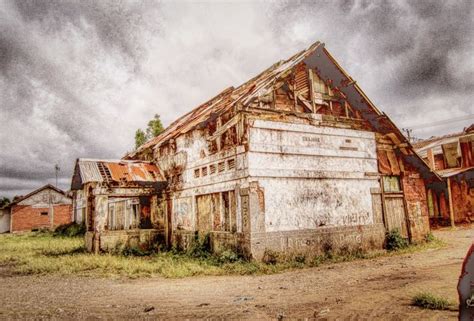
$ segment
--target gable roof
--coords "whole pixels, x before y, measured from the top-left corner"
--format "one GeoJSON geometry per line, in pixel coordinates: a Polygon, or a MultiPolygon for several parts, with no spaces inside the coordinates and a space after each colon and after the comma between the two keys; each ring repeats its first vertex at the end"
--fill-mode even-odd
{"type": "Polygon", "coordinates": [[[118,160],[111,160],[89,159],[80,158],[76,160],[76,164],[71,184],[71,189],[74,190],[80,189],[83,184],[91,182],[124,183],[149,183],[162,182],[166,181],[159,169],[156,165],[150,162],[142,161],[118,160]]]}
{"type": "Polygon", "coordinates": [[[5,207],[7,207],[11,206],[20,202],[46,189],[51,189],[58,193],[70,198],[70,196],[68,196],[66,192],[56,187],[51,184],[47,184],[35,190],[24,196],[19,197],[15,199],[10,203],[5,207]]]}
{"type": "Polygon", "coordinates": [[[222,112],[232,107],[238,103],[242,103],[245,106],[255,98],[264,93],[279,79],[287,74],[298,64],[311,54],[319,47],[324,45],[317,41],[307,49],[300,52],[285,61],[279,61],[255,77],[236,88],[230,87],[224,90],[216,96],[179,118],[164,130],[161,134],[145,143],[133,152],[126,155],[126,158],[133,157],[142,151],[153,146],[158,145],[168,140],[188,131],[212,117],[212,115],[222,112]]]}
{"type": "MultiPolygon", "coordinates": [[[[199,106],[174,122],[159,135],[147,142],[132,153],[127,154],[124,158],[132,158],[141,152],[153,146],[159,145],[188,131],[213,118],[237,104],[241,104],[244,108],[256,98],[267,93],[292,71],[299,63],[304,62],[307,68],[314,69],[321,80],[333,87],[337,87],[345,96],[349,104],[360,112],[361,116],[377,131],[383,134],[390,134],[397,144],[412,151],[413,149],[410,143],[387,115],[379,110],[365,94],[357,84],[337,62],[325,48],[323,43],[317,42],[306,49],[301,51],[284,61],[280,61],[253,78],[236,88],[232,87],[228,88],[210,100],[199,106]]],[[[406,161],[420,170],[423,178],[437,181],[441,180],[417,154],[414,152],[403,155],[406,161]]]]}

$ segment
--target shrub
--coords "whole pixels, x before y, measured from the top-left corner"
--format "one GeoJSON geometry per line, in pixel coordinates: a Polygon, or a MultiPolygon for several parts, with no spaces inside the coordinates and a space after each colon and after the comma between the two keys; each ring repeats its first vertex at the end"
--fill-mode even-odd
{"type": "Polygon", "coordinates": [[[436,238],[432,233],[431,231],[427,233],[424,238],[427,243],[432,242],[436,240],[436,238]]]}
{"type": "Polygon", "coordinates": [[[278,261],[278,254],[274,251],[266,249],[263,256],[262,261],[266,264],[270,264],[275,265],[278,261]]]}
{"type": "Polygon", "coordinates": [[[408,247],[408,241],[404,238],[401,235],[398,229],[394,229],[386,233],[386,235],[385,246],[388,251],[393,251],[402,249],[408,247]]]}
{"type": "Polygon", "coordinates": [[[420,307],[425,309],[440,310],[446,310],[450,308],[451,304],[446,298],[437,296],[431,293],[427,292],[421,292],[417,294],[412,298],[412,305],[420,307]]]}
{"type": "Polygon", "coordinates": [[[211,245],[210,234],[203,235],[205,236],[203,237],[199,237],[199,235],[196,231],[194,238],[190,244],[186,254],[192,257],[199,258],[199,257],[206,258],[210,256],[211,252],[211,245]]]}
{"type": "Polygon", "coordinates": [[[58,226],[55,230],[53,235],[55,236],[70,237],[82,236],[85,234],[86,230],[85,225],[84,223],[80,224],[78,224],[74,222],[66,224],[65,224],[58,226]]]}
{"type": "Polygon", "coordinates": [[[139,257],[150,256],[152,253],[152,251],[139,247],[124,247],[121,252],[122,255],[125,256],[132,256],[139,257]]]}
{"type": "Polygon", "coordinates": [[[219,263],[232,263],[236,262],[240,260],[240,256],[233,251],[231,250],[226,250],[221,253],[220,254],[217,259],[219,263]]]}

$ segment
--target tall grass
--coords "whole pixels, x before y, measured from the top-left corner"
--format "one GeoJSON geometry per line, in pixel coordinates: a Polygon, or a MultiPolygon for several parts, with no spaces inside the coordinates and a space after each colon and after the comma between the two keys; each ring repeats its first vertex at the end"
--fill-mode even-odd
{"type": "MultiPolygon", "coordinates": [[[[48,274],[94,276],[121,276],[133,278],[151,276],[161,276],[169,278],[176,278],[199,275],[227,275],[270,274],[292,269],[317,266],[327,263],[333,263],[374,257],[388,254],[384,251],[369,253],[347,253],[343,255],[327,255],[308,257],[301,255],[289,257],[277,257],[270,262],[251,262],[240,259],[232,253],[225,253],[220,256],[209,255],[201,257],[192,255],[188,253],[160,252],[145,256],[103,254],[97,255],[87,253],[84,247],[84,241],[82,237],[55,237],[48,233],[32,233],[24,235],[0,235],[0,266],[6,266],[9,273],[22,274],[48,274]]],[[[430,248],[440,247],[441,243],[432,242],[404,249],[401,253],[405,253],[430,248]]],[[[395,255],[395,251],[388,255],[395,255]]]]}

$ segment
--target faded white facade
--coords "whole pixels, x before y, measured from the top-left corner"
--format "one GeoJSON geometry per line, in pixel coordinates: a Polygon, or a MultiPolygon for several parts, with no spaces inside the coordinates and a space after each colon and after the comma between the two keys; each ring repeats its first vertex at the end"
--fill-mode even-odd
{"type": "Polygon", "coordinates": [[[6,233],[10,231],[10,209],[9,207],[7,208],[0,209],[0,233],[6,233]]]}

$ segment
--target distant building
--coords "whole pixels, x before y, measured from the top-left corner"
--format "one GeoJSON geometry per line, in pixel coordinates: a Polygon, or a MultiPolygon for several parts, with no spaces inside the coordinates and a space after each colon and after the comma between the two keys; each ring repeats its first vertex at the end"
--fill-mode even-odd
{"type": "Polygon", "coordinates": [[[429,189],[428,194],[428,205],[430,218],[432,225],[443,225],[461,223],[468,223],[474,221],[474,125],[471,125],[462,132],[439,137],[432,138],[413,144],[418,153],[432,169],[436,171],[445,181],[445,188],[441,189],[429,189]]]}
{"type": "Polygon", "coordinates": [[[60,225],[72,222],[72,199],[63,191],[49,184],[48,184],[26,195],[16,199],[7,207],[10,209],[10,233],[18,232],[33,231],[43,229],[53,229],[60,225]]]}

